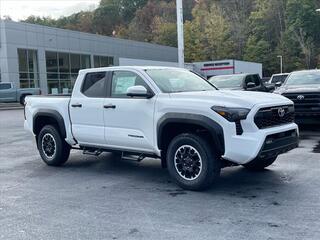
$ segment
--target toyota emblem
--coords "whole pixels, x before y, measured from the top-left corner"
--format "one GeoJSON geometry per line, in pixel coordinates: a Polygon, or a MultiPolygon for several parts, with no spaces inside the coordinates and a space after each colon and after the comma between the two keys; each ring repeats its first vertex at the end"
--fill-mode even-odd
{"type": "Polygon", "coordinates": [[[297,98],[299,100],[304,100],[305,97],[302,95],[298,95],[297,98]]]}
{"type": "Polygon", "coordinates": [[[278,109],[278,114],[280,118],[281,118],[285,116],[285,109],[281,108],[278,109]]]}

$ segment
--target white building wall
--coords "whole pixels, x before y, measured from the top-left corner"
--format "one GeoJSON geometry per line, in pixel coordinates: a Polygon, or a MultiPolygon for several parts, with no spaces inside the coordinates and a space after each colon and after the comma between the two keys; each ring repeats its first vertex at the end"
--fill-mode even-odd
{"type": "Polygon", "coordinates": [[[114,64],[119,65],[119,58],[136,59],[146,59],[150,64],[158,62],[164,63],[167,62],[178,62],[178,56],[177,48],[148,43],[134,41],[103,36],[43,26],[31,24],[0,20],[0,29],[1,37],[0,59],[1,77],[2,81],[14,82],[19,88],[19,69],[17,48],[38,50],[38,63],[40,78],[40,86],[43,92],[47,94],[47,84],[45,52],[49,51],[70,53],[91,55],[91,66],[93,66],[93,55],[104,56],[109,56],[114,58],[114,64]]]}
{"type": "Polygon", "coordinates": [[[158,61],[142,59],[124,58],[119,58],[119,65],[122,66],[162,66],[173,67],[177,67],[180,65],[176,62],[158,61]]]}

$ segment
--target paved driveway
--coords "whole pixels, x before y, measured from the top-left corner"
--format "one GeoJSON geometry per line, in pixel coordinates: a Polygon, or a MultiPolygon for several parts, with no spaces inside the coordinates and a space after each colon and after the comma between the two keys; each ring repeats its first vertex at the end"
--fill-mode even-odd
{"type": "Polygon", "coordinates": [[[117,161],[111,154],[105,153],[98,157],[83,155],[79,152],[73,152],[70,159],[64,167],[56,168],[46,166],[40,159],[32,136],[23,130],[23,113],[20,109],[0,112],[0,239],[6,240],[15,239],[68,239],[202,239],[250,239],[254,240],[261,239],[320,239],[320,133],[311,128],[303,131],[300,148],[279,157],[278,161],[267,170],[261,173],[252,173],[241,167],[223,169],[220,181],[208,192],[191,192],[182,190],[170,181],[167,171],[160,168],[160,161],[148,159],[140,163],[123,161],[117,161]]]}

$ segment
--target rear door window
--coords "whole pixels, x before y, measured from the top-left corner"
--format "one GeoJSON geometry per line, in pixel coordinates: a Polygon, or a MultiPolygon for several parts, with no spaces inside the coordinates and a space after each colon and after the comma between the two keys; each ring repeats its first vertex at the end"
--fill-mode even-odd
{"type": "Polygon", "coordinates": [[[90,73],[86,74],[82,87],[81,91],[85,96],[95,98],[102,98],[106,97],[107,93],[106,88],[106,80],[107,82],[106,76],[107,76],[106,72],[97,72],[93,73],[90,73]]]}

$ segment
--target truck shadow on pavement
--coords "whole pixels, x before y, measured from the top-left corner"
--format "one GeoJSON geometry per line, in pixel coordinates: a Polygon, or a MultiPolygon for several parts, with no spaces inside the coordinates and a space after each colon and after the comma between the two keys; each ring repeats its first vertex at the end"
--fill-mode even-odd
{"type": "MultiPolygon", "coordinates": [[[[82,156],[78,154],[72,155],[67,163],[63,168],[63,171],[79,172],[79,174],[90,175],[94,174],[98,176],[103,175],[106,182],[110,183],[110,181],[122,182],[124,185],[129,183],[129,188],[152,191],[150,192],[165,192],[174,197],[191,192],[180,189],[171,179],[166,169],[161,168],[160,160],[147,159],[139,163],[119,159],[108,153],[105,153],[98,157],[88,156],[82,156]]],[[[221,176],[210,190],[205,191],[205,193],[211,193],[215,195],[236,196],[249,199],[255,199],[257,196],[256,192],[265,192],[277,194],[279,188],[291,180],[279,171],[275,170],[266,170],[257,173],[249,171],[244,168],[240,167],[234,167],[222,169],[221,176]]]]}

